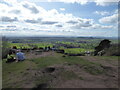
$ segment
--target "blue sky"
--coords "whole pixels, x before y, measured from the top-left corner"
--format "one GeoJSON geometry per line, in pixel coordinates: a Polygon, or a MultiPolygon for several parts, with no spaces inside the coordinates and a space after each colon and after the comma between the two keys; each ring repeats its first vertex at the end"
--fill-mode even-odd
{"type": "Polygon", "coordinates": [[[117,37],[118,35],[118,5],[117,0],[115,0],[112,2],[108,2],[108,0],[105,0],[100,2],[99,0],[90,2],[87,0],[84,2],[81,0],[75,1],[77,0],[70,0],[70,2],[69,2],[65,0],[57,0],[57,2],[52,1],[50,2],[46,0],[43,2],[38,1],[40,0],[1,0],[0,3],[0,13],[0,33],[2,33],[2,35],[11,36],[92,36],[96,36],[101,37],[99,36],[108,37],[117,37]]]}
{"type": "MultiPolygon", "coordinates": [[[[92,18],[97,21],[97,20],[103,16],[99,15],[96,15],[92,12],[99,11],[106,11],[112,13],[110,15],[114,14],[114,12],[118,7],[118,5],[116,4],[112,5],[108,6],[110,5],[106,6],[95,6],[97,5],[93,2],[90,2],[86,5],[81,5],[78,3],[70,3],[56,2],[35,2],[36,5],[40,5],[41,6],[47,10],[50,10],[55,8],[57,10],[62,13],[71,13],[75,16],[83,18],[92,18]],[[61,11],[60,8],[65,8],[65,11],[61,11]]],[[[108,16],[107,14],[106,16],[108,16]]]]}

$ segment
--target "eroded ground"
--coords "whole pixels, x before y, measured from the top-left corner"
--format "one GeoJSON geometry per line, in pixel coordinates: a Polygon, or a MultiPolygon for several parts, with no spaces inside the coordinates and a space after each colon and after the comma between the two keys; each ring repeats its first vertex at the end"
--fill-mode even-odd
{"type": "Polygon", "coordinates": [[[61,54],[56,53],[51,51],[52,52],[46,52],[40,53],[34,54],[36,53],[30,52],[26,53],[26,57],[27,59],[25,61],[16,63],[17,62],[9,63],[5,63],[5,60],[3,60],[3,88],[118,88],[118,58],[116,57],[109,56],[104,57],[84,56],[64,56],[61,54]]]}

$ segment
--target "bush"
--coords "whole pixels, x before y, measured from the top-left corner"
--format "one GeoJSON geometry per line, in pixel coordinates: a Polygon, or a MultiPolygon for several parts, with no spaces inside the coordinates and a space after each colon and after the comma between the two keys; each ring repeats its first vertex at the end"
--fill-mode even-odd
{"type": "Polygon", "coordinates": [[[8,46],[9,46],[7,42],[5,41],[3,41],[2,44],[2,59],[7,58],[7,54],[9,53],[9,49],[10,50],[8,46]]]}
{"type": "Polygon", "coordinates": [[[112,46],[108,49],[105,49],[105,56],[120,56],[119,45],[120,44],[115,44],[111,45],[112,46]]]}

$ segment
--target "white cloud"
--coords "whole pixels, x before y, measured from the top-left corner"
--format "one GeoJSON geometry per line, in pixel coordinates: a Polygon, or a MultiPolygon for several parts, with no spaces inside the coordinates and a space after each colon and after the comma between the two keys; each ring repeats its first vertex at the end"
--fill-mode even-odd
{"type": "Polygon", "coordinates": [[[36,5],[35,4],[24,1],[22,4],[23,7],[31,11],[31,13],[35,14],[39,13],[39,11],[36,5]]]}
{"type": "Polygon", "coordinates": [[[106,11],[96,11],[93,13],[104,16],[105,15],[109,15],[110,13],[106,11]]]}
{"type": "Polygon", "coordinates": [[[104,17],[100,19],[99,20],[100,23],[109,24],[116,24],[118,21],[118,14],[115,14],[111,16],[104,17]]]}
{"type": "Polygon", "coordinates": [[[116,4],[120,1],[118,0],[93,0],[96,4],[97,5],[102,6],[106,6],[116,4]]]}
{"type": "MultiPolygon", "coordinates": [[[[78,3],[82,5],[84,5],[90,2],[95,2],[96,4],[97,5],[102,6],[106,6],[114,4],[117,2],[118,4],[119,0],[34,0],[34,2],[40,2],[38,1],[45,2],[58,2],[71,3],[78,3]]],[[[30,1],[32,0],[28,0],[30,1]]]]}
{"type": "Polygon", "coordinates": [[[18,4],[17,0],[1,0],[1,2],[5,2],[6,5],[11,6],[16,6],[16,4],[18,4]]]}
{"type": "MultiPolygon", "coordinates": [[[[56,32],[56,34],[59,34],[60,32],[60,35],[64,33],[61,32],[72,32],[71,34],[76,31],[74,30],[96,29],[107,29],[114,28],[111,26],[97,25],[93,19],[90,19],[77,17],[71,14],[66,14],[60,13],[55,9],[49,10],[45,10],[45,9],[41,7],[36,5],[36,4],[28,2],[29,1],[23,1],[18,3],[16,0],[11,1],[9,0],[4,0],[8,2],[4,3],[0,3],[0,7],[3,7],[0,10],[0,21],[1,21],[7,25],[5,26],[7,27],[1,29],[3,32],[7,34],[11,32],[11,33],[15,32],[20,34],[20,33],[24,35],[23,33],[25,33],[29,35],[31,34],[32,36],[35,32],[36,35],[38,35],[42,33],[43,36],[47,31],[47,33],[49,32],[50,34],[56,32]],[[9,27],[11,26],[6,24],[7,23],[12,24],[12,26],[16,26],[14,27],[9,27]],[[6,31],[7,29],[8,31],[8,32],[6,31]]],[[[99,22],[105,22],[104,18],[99,22]]],[[[85,1],[81,3],[83,4],[87,3],[85,1]]],[[[61,8],[61,10],[66,10],[62,8],[61,8]]],[[[78,1],[74,1],[78,3],[78,1]]],[[[71,1],[72,3],[72,0],[71,1]]]]}
{"type": "Polygon", "coordinates": [[[94,20],[92,19],[85,19],[79,18],[78,17],[77,22],[76,24],[74,20],[74,22],[73,21],[71,22],[73,25],[71,25],[73,29],[74,28],[79,29],[84,28],[84,29],[92,26],[94,22],[94,20]],[[73,24],[73,23],[74,23],[74,24],[73,24]]]}
{"type": "Polygon", "coordinates": [[[65,8],[60,8],[61,11],[65,11],[65,8]]]}
{"type": "Polygon", "coordinates": [[[12,17],[2,16],[1,18],[0,16],[0,20],[3,22],[11,22],[18,21],[17,17],[12,17]]]}
{"type": "Polygon", "coordinates": [[[83,5],[88,3],[89,2],[95,2],[97,6],[98,5],[103,6],[114,4],[111,2],[119,2],[119,0],[51,0],[51,2],[56,2],[54,1],[59,2],[71,3],[75,3],[75,2],[83,5]]]}
{"type": "Polygon", "coordinates": [[[114,27],[111,25],[106,26],[98,24],[92,24],[94,25],[90,28],[97,29],[99,28],[100,29],[112,29],[114,27]]]}
{"type": "MultiPolygon", "coordinates": [[[[75,3],[75,2],[83,5],[87,3],[89,0],[47,0],[45,1],[52,2],[58,2],[71,3],[75,3]]],[[[36,1],[37,1],[38,0],[36,0],[36,1]]]]}
{"type": "Polygon", "coordinates": [[[114,13],[118,13],[118,9],[116,9],[114,13]]]}

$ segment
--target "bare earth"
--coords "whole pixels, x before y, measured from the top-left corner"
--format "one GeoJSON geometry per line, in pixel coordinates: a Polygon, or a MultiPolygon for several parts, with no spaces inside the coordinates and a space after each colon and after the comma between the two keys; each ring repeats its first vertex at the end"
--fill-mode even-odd
{"type": "Polygon", "coordinates": [[[40,54],[35,53],[35,51],[31,52],[26,53],[25,57],[26,55],[26,59],[32,59],[33,57],[33,59],[37,58],[42,57],[53,55],[54,55],[54,52],[43,52],[40,54]]]}
{"type": "MultiPolygon", "coordinates": [[[[110,61],[102,60],[100,59],[99,61],[97,57],[85,56],[79,56],[82,58],[92,62],[97,62],[101,64],[108,69],[108,72],[106,74],[98,75],[93,75],[89,73],[85,72],[85,70],[78,65],[68,65],[68,63],[66,63],[58,65],[50,66],[56,68],[56,70],[52,73],[50,73],[52,79],[46,84],[48,84],[55,88],[118,88],[118,61],[110,61]],[[78,75],[78,77],[82,77],[82,79],[75,79],[67,80],[63,80],[63,78],[58,75],[61,71],[62,73],[62,69],[69,71],[71,71],[78,75]],[[53,75],[56,78],[52,78],[53,75]]],[[[43,57],[51,55],[54,55],[54,52],[43,52],[42,54],[38,55],[36,55],[32,53],[26,54],[28,58],[28,59],[33,58],[43,57]]],[[[39,75],[42,76],[41,70],[40,72],[39,70],[39,75]]],[[[38,73],[38,71],[33,71],[34,73],[38,73]]],[[[50,74],[46,72],[45,75],[50,74]]],[[[25,86],[27,87],[26,84],[25,86]]]]}
{"type": "MultiPolygon", "coordinates": [[[[64,81],[63,82],[61,78],[58,78],[57,81],[59,81],[58,85],[55,85],[56,88],[117,88],[118,86],[118,75],[116,71],[113,73],[112,72],[112,71],[106,75],[102,74],[104,75],[92,75],[86,72],[85,71],[84,69],[80,68],[81,67],[76,65],[70,66],[65,65],[67,66],[62,65],[60,66],[57,65],[56,67],[63,68],[69,71],[72,71],[78,75],[78,77],[82,77],[83,78],[82,80],[78,79],[75,79],[64,81]]],[[[55,81],[54,83],[56,83],[55,81]]]]}
{"type": "MultiPolygon", "coordinates": [[[[52,72],[49,72],[44,69],[38,69],[40,70],[29,68],[23,75],[23,76],[16,78],[22,78],[15,83],[19,83],[22,79],[23,80],[26,82],[21,84],[21,87],[28,88],[32,88],[37,86],[34,83],[34,81],[40,80],[38,79],[42,77],[47,77],[51,78],[46,82],[42,82],[44,83],[39,87],[43,87],[47,88],[49,86],[53,88],[118,88],[118,61],[111,60],[107,61],[108,60],[97,58],[99,57],[89,56],[80,56],[80,58],[82,58],[91,62],[96,62],[102,64],[102,66],[106,69],[107,73],[98,75],[93,75],[85,71],[83,67],[78,64],[70,65],[67,62],[62,64],[58,64],[50,66],[48,67],[52,67],[56,69],[52,72]],[[77,78],[75,78],[63,79],[65,78],[61,76],[61,72],[64,72],[62,71],[66,71],[75,73],[77,76],[77,78]],[[24,78],[24,76],[26,72],[26,76],[24,78]]],[[[33,52],[27,52],[26,55],[27,59],[37,58],[41,57],[50,56],[55,54],[55,52],[43,52],[40,54],[36,54],[33,52]]]]}

